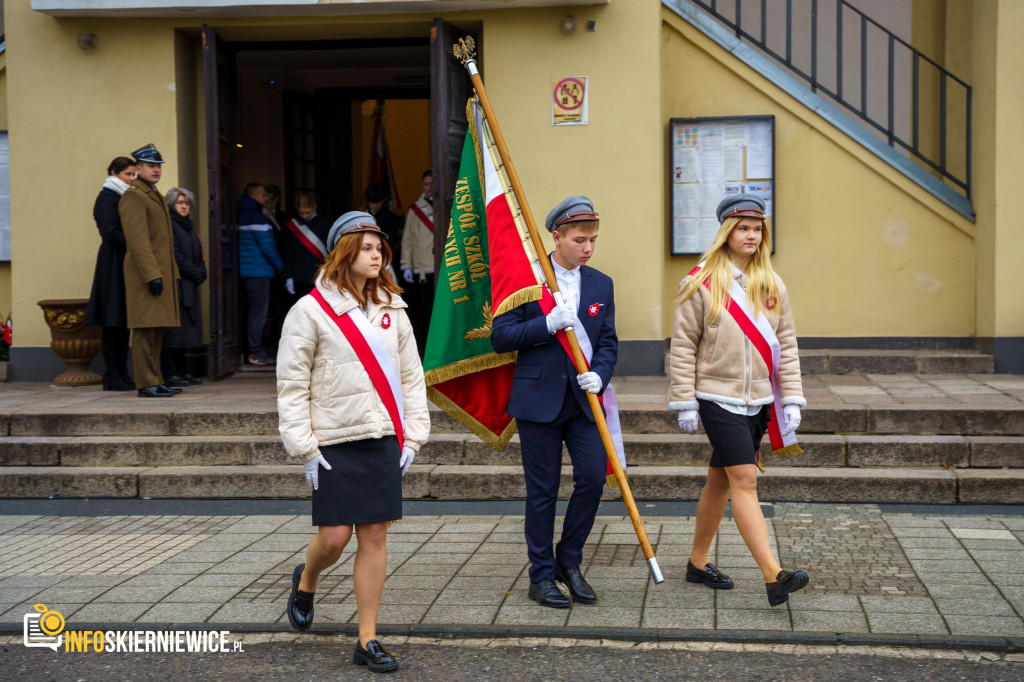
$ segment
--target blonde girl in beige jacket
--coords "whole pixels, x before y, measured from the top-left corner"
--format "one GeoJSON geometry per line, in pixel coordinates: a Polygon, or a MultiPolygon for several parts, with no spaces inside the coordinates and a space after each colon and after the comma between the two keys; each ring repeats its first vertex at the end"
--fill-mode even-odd
{"type": "Polygon", "coordinates": [[[721,226],[711,247],[702,255],[702,264],[682,280],[676,307],[670,354],[670,409],[678,412],[679,428],[689,433],[697,433],[698,416],[713,447],[707,481],[698,503],[695,532],[686,580],[716,589],[732,589],[733,581],[708,561],[709,549],[731,496],[733,518],[764,579],[770,606],[781,604],[809,581],[805,571],[784,571],[773,554],[757,494],[760,441],[769,428],[773,402],[780,421],[774,437],[790,441],[786,455],[800,452],[792,435],[800,422],[800,408],[804,406],[795,331],[786,288],[770,264],[771,238],[764,221],[765,202],[753,194],[727,196],[716,210],[721,226]],[[761,341],[774,335],[778,342],[777,380],[773,383],[770,368],[747,333],[761,341]],[[729,310],[731,290],[747,309],[739,319],[758,321],[745,330],[729,310]]]}
{"type": "Polygon", "coordinates": [[[355,531],[358,542],[352,574],[360,633],[352,661],[379,673],[398,669],[398,662],[377,642],[375,626],[386,572],[388,524],[402,518],[402,478],[429,434],[429,420],[423,371],[405,306],[386,268],[391,256],[385,237],[369,213],[352,211],[339,218],[329,232],[327,246],[330,251],[316,278],[314,290],[295,304],[284,321],[277,363],[279,426],[285,448],[291,456],[303,462],[307,480],[313,496],[313,523],[318,529],[307,550],[305,563],[295,567],[287,610],[291,625],[302,632],[312,627],[315,594],[320,574],[338,560],[355,531]]]}

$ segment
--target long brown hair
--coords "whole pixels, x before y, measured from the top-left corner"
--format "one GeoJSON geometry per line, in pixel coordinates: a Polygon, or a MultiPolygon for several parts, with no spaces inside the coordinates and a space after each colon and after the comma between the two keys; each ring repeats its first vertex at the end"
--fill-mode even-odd
{"type": "Polygon", "coordinates": [[[356,232],[342,236],[329,254],[318,272],[319,281],[326,286],[332,282],[343,292],[348,292],[355,298],[361,308],[365,308],[368,300],[378,304],[392,301],[392,294],[401,294],[403,290],[394,281],[388,268],[392,258],[392,253],[386,239],[381,238],[382,254],[382,264],[377,278],[367,278],[363,291],[356,291],[351,275],[351,265],[361,250],[366,232],[356,232]]]}

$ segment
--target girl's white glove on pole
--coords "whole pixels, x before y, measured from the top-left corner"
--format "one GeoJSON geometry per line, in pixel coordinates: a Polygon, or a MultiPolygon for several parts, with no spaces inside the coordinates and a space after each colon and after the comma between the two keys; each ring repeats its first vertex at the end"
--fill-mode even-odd
{"type": "Polygon", "coordinates": [[[787,435],[795,431],[799,426],[801,422],[801,411],[799,406],[795,404],[789,404],[784,406],[784,429],[781,435],[787,435]]]}

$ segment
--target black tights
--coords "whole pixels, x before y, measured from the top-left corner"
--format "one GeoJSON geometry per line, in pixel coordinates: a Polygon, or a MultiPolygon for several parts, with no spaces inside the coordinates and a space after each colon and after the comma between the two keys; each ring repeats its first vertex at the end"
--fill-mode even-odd
{"type": "Polygon", "coordinates": [[[127,327],[111,326],[102,326],[101,345],[104,364],[103,381],[104,385],[115,388],[130,388],[135,385],[128,371],[128,357],[130,345],[130,331],[127,327]]]}

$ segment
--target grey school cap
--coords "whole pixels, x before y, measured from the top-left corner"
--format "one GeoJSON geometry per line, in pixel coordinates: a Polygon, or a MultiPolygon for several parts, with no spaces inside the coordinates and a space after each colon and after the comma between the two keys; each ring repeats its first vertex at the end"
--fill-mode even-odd
{"type": "Polygon", "coordinates": [[[715,211],[720,224],[730,217],[755,217],[763,220],[766,208],[764,200],[753,194],[745,193],[728,196],[722,200],[715,211]]]}
{"type": "Polygon", "coordinates": [[[328,235],[327,246],[329,251],[333,249],[342,236],[357,232],[372,232],[376,233],[386,240],[387,236],[378,226],[373,216],[367,212],[359,211],[351,211],[344,214],[335,221],[328,235]]]}
{"type": "Polygon", "coordinates": [[[588,197],[581,195],[574,195],[568,197],[558,204],[548,215],[545,221],[545,225],[549,232],[553,232],[564,224],[572,222],[598,220],[598,214],[594,210],[592,201],[588,197]]]}

